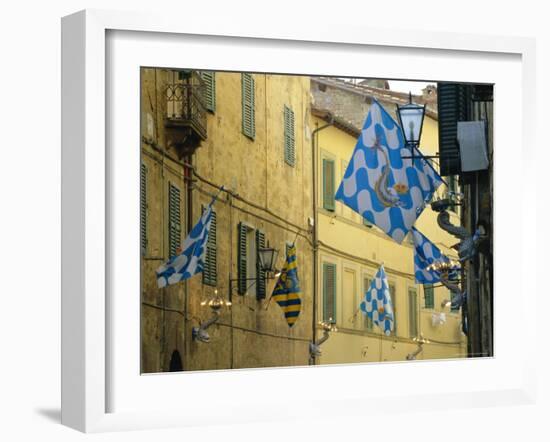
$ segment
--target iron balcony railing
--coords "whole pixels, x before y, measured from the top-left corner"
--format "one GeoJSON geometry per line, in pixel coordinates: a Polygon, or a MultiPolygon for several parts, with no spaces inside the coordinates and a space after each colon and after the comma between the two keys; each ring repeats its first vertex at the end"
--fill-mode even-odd
{"type": "Polygon", "coordinates": [[[198,134],[201,139],[206,139],[207,133],[207,112],[204,100],[205,92],[205,84],[199,72],[195,71],[173,71],[171,80],[166,88],[166,97],[167,101],[166,114],[166,120],[168,124],[173,127],[184,127],[192,129],[198,134]]]}

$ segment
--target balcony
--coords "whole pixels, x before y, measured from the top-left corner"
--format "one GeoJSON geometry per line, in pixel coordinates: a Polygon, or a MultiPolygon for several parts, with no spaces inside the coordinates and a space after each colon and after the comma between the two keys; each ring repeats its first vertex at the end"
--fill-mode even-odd
{"type": "Polygon", "coordinates": [[[200,144],[207,136],[207,112],[204,101],[205,85],[198,71],[171,71],[166,89],[166,101],[165,128],[167,140],[177,149],[180,158],[193,154],[200,144]]]}

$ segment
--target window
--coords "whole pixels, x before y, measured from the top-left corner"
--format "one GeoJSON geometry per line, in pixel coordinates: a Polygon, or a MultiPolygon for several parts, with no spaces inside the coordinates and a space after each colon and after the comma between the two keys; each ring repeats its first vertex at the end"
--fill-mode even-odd
{"type": "Polygon", "coordinates": [[[391,300],[394,318],[394,327],[392,332],[391,335],[396,336],[397,334],[397,317],[396,312],[397,308],[396,303],[396,289],[394,284],[390,283],[389,286],[391,300]]]}
{"type": "Polygon", "coordinates": [[[256,138],[255,137],[255,84],[254,79],[251,74],[242,73],[242,130],[244,135],[252,139],[256,138]]]}
{"type": "MultiPolygon", "coordinates": [[[[367,315],[363,313],[360,313],[363,315],[364,319],[364,324],[363,322],[364,329],[371,331],[373,330],[373,323],[372,318],[371,318],[367,315]]],[[[365,276],[364,278],[363,295],[364,297],[366,293],[370,288],[372,282],[372,278],[365,276]]],[[[363,299],[360,301],[363,302],[363,299]]]]}
{"type": "Polygon", "coordinates": [[[178,252],[181,245],[181,216],[180,189],[171,183],[169,183],[168,219],[169,227],[168,225],[169,253],[169,257],[175,256],[178,252]]]}
{"type": "Polygon", "coordinates": [[[323,208],[330,211],[335,211],[335,206],[335,165],[334,161],[330,159],[324,158],[323,161],[323,208]]]}
{"type": "Polygon", "coordinates": [[[147,176],[148,170],[146,165],[143,163],[141,164],[140,179],[140,239],[141,251],[145,256],[147,249],[147,185],[147,176]]]}
{"type": "Polygon", "coordinates": [[[408,292],[409,302],[409,337],[413,338],[418,336],[418,315],[417,298],[417,294],[416,289],[410,287],[408,292]]]}
{"type": "Polygon", "coordinates": [[[295,166],[296,159],[295,146],[295,118],[293,110],[286,106],[284,106],[284,159],[287,164],[291,166],[295,166]]]}
{"type": "Polygon", "coordinates": [[[205,87],[204,92],[204,96],[205,106],[207,110],[211,112],[215,112],[216,106],[216,83],[215,72],[209,71],[203,71],[201,74],[205,87]]]}
{"type": "Polygon", "coordinates": [[[238,254],[237,260],[238,272],[238,281],[237,286],[239,295],[251,294],[259,299],[265,298],[266,291],[265,284],[265,273],[261,272],[257,258],[257,249],[260,247],[265,247],[265,235],[261,230],[256,230],[242,222],[238,224],[238,236],[237,240],[238,254]]]}
{"type": "Polygon", "coordinates": [[[336,265],[329,263],[323,263],[323,321],[330,321],[336,323],[336,265]]]}
{"type": "MultiPolygon", "coordinates": [[[[207,245],[206,244],[206,249],[203,273],[203,284],[213,286],[217,286],[217,215],[214,209],[212,209],[211,221],[207,245]]],[[[203,211],[207,208],[203,207],[203,211]]]]}
{"type": "Polygon", "coordinates": [[[433,284],[424,284],[424,307],[426,308],[433,309],[434,307],[434,291],[433,284]]]}

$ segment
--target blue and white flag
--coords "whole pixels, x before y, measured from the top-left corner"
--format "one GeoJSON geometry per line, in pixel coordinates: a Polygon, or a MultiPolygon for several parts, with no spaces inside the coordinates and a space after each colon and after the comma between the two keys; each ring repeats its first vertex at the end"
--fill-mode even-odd
{"type": "MultiPolygon", "coordinates": [[[[440,271],[428,269],[429,266],[435,263],[450,263],[451,261],[447,256],[442,253],[438,247],[434,244],[425,236],[415,228],[413,226],[412,233],[415,253],[414,254],[414,260],[415,282],[421,284],[431,284],[442,281],[440,271]]],[[[451,270],[451,276],[456,275],[456,271],[460,269],[460,265],[458,264],[453,268],[451,270]]]]}
{"type": "Polygon", "coordinates": [[[168,262],[160,266],[156,271],[158,288],[161,288],[189,278],[198,273],[202,273],[204,266],[204,260],[208,238],[212,217],[212,206],[216,198],[216,196],[203,213],[199,221],[193,228],[182,244],[181,251],[179,254],[169,259],[168,262]]]}
{"type": "Polygon", "coordinates": [[[386,335],[390,335],[394,329],[394,314],[389,286],[383,265],[382,264],[378,271],[365,295],[364,301],[360,303],[360,308],[364,314],[368,315],[372,320],[386,335]]]}
{"type": "Polygon", "coordinates": [[[421,154],[416,150],[418,157],[414,159],[414,165],[411,159],[403,159],[402,156],[411,156],[411,150],[405,147],[402,131],[389,113],[374,99],[343,179],[334,197],[361,215],[368,221],[378,227],[400,244],[443,180],[421,154]]]}

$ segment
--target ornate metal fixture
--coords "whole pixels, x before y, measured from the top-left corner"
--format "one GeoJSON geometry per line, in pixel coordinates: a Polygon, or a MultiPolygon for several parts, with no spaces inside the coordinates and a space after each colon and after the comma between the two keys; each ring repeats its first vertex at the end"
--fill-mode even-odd
{"type": "Polygon", "coordinates": [[[321,356],[322,352],[320,347],[323,343],[329,339],[331,332],[336,332],[338,331],[331,317],[328,321],[322,321],[318,323],[319,328],[323,330],[323,335],[318,341],[310,342],[310,354],[312,358],[321,356]]]}
{"type": "Polygon", "coordinates": [[[210,337],[206,329],[216,322],[217,322],[219,318],[221,313],[221,309],[224,307],[230,308],[232,304],[231,302],[224,299],[218,295],[218,291],[214,289],[214,296],[208,300],[201,301],[201,306],[207,306],[212,310],[212,315],[205,323],[201,323],[199,327],[193,327],[192,332],[192,336],[194,340],[205,343],[210,343],[210,337]]]}

